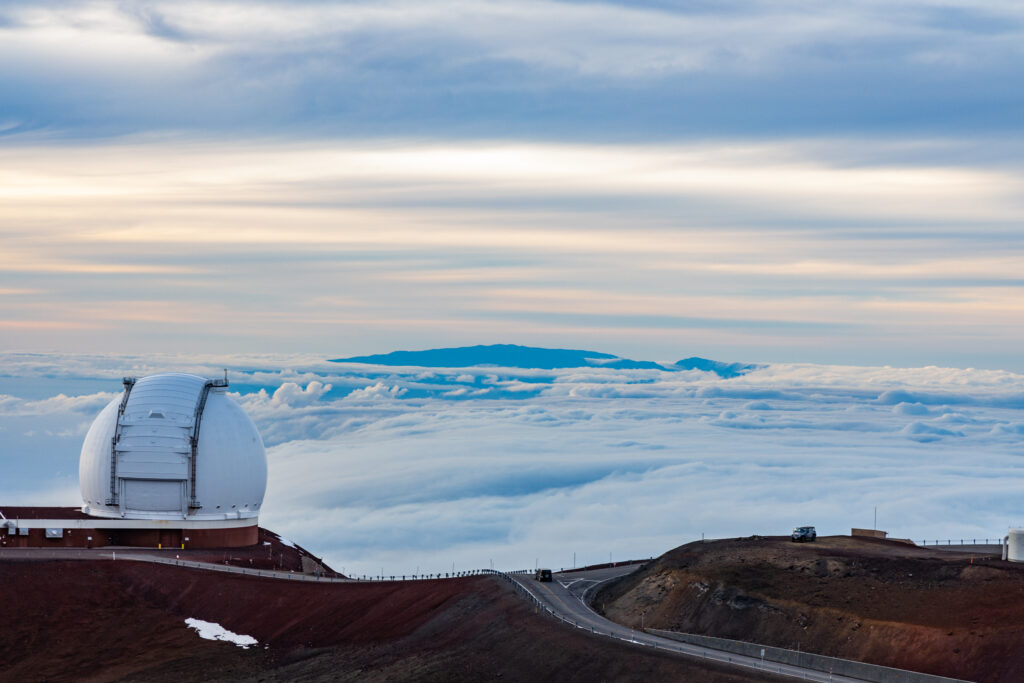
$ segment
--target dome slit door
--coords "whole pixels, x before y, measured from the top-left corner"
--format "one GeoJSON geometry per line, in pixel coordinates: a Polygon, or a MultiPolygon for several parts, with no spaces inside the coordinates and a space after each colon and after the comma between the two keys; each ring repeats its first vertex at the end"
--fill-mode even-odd
{"type": "Polygon", "coordinates": [[[189,483],[189,508],[195,510],[203,507],[197,498],[196,481],[198,446],[202,417],[209,393],[214,388],[227,388],[228,382],[225,376],[225,380],[207,380],[202,389],[196,408],[193,423],[193,432],[191,438],[191,449],[189,483]]]}
{"type": "Polygon", "coordinates": [[[124,415],[131,392],[136,382],[136,378],[132,377],[123,377],[124,394],[119,406],[114,435],[111,442],[110,485],[110,495],[106,502],[107,505],[119,505],[119,488],[117,480],[117,444],[120,439],[121,417],[124,415]]]}

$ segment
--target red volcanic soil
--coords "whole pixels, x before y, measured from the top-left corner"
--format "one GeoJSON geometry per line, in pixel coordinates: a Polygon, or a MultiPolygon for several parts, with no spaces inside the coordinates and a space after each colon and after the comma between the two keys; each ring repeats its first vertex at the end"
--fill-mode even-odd
{"type": "Polygon", "coordinates": [[[514,681],[684,680],[728,683],[761,680],[765,677],[618,643],[590,635],[538,615],[505,583],[493,577],[387,583],[305,584],[128,561],[9,561],[0,561],[0,681],[255,681],[416,680],[475,681],[491,679],[514,681]],[[222,642],[202,640],[183,623],[188,616],[217,623],[236,633],[253,636],[261,643],[247,650],[222,642]]]}
{"type": "Polygon", "coordinates": [[[1024,681],[1024,565],[922,548],[903,543],[869,538],[828,537],[809,544],[793,544],[786,538],[751,538],[688,544],[667,553],[635,573],[603,588],[595,598],[595,607],[614,620],[627,625],[639,625],[642,611],[648,627],[755,642],[912,670],[979,681],[1024,681]]]}

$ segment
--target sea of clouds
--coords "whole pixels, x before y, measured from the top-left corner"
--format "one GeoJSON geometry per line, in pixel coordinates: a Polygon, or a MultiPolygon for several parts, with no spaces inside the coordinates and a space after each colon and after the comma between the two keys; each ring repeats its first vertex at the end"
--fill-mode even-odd
{"type": "Polygon", "coordinates": [[[1,354],[4,371],[0,379],[0,504],[78,505],[77,464],[81,442],[94,416],[121,391],[120,377],[173,369],[218,377],[227,367],[234,395],[259,427],[267,447],[270,481],[260,522],[352,574],[405,574],[489,567],[560,567],[659,554],[694,538],[786,533],[795,525],[815,524],[820,534],[849,533],[850,527],[871,527],[876,505],[879,528],[913,540],[996,538],[1024,519],[1024,375],[989,370],[772,364],[728,380],[699,370],[677,372],[593,367],[552,370],[484,367],[452,368],[394,367],[329,362],[312,356],[205,357],[1,354]]]}

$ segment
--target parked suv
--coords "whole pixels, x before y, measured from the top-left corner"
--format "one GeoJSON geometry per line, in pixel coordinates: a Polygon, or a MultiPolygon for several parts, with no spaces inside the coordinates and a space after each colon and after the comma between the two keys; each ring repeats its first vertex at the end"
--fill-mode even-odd
{"type": "Polygon", "coordinates": [[[794,542],[813,542],[816,538],[816,531],[814,526],[802,526],[794,528],[790,539],[794,542]]]}

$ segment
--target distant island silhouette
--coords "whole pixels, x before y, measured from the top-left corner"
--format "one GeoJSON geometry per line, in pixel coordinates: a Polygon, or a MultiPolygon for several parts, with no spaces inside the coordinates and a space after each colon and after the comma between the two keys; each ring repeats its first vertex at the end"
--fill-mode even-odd
{"type": "Polygon", "coordinates": [[[724,378],[736,377],[764,366],[752,364],[722,362],[696,357],[687,358],[671,364],[662,364],[650,361],[634,360],[596,351],[565,349],[554,349],[507,344],[495,344],[413,351],[394,351],[389,353],[333,359],[329,362],[370,364],[374,365],[449,368],[484,366],[525,369],[554,369],[587,367],[625,369],[646,369],[670,372],[686,370],[697,370],[714,373],[724,378]]]}

